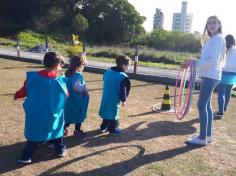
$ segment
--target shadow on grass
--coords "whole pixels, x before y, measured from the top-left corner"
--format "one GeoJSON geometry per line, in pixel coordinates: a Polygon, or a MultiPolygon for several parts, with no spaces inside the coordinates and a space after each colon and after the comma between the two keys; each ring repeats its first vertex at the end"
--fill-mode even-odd
{"type": "Polygon", "coordinates": [[[104,80],[99,79],[97,80],[86,80],[86,83],[91,82],[102,82],[104,80]]]}
{"type": "Polygon", "coordinates": [[[6,93],[4,94],[0,94],[0,96],[12,96],[16,94],[14,93],[6,93]]]}
{"type": "Polygon", "coordinates": [[[159,137],[174,135],[187,135],[192,134],[196,132],[196,128],[192,126],[192,125],[196,123],[200,120],[198,119],[193,119],[193,120],[181,122],[162,121],[146,123],[147,122],[140,122],[133,125],[127,128],[122,130],[122,134],[120,135],[105,135],[99,136],[90,140],[85,141],[85,147],[97,147],[106,145],[112,143],[127,143],[133,141],[143,141],[159,137]],[[138,129],[142,125],[146,125],[146,128],[138,129]]]}
{"type": "Polygon", "coordinates": [[[128,146],[123,146],[111,148],[106,150],[102,150],[89,155],[81,156],[71,160],[58,165],[53,168],[52,168],[41,174],[39,175],[50,175],[57,176],[55,175],[66,176],[68,175],[73,176],[93,176],[98,175],[121,176],[126,175],[138,168],[150,163],[157,162],[172,158],[190,151],[196,149],[197,147],[192,146],[188,146],[188,145],[174,149],[164,151],[157,153],[144,155],[145,150],[142,146],[136,145],[126,145],[128,146]],[[137,154],[132,158],[128,160],[110,164],[110,165],[90,170],[82,172],[77,174],[72,172],[64,172],[52,174],[54,172],[73,163],[91,156],[98,155],[104,152],[120,148],[124,147],[137,147],[139,150],[138,154],[137,154]]]}
{"type": "MultiPolygon", "coordinates": [[[[163,96],[159,97],[153,98],[156,99],[163,99],[163,96]]],[[[197,95],[201,92],[194,92],[193,95],[197,95]]],[[[175,95],[174,95],[170,95],[170,98],[174,98],[175,96],[175,95]]],[[[186,96],[188,94],[183,94],[186,96]]],[[[177,96],[178,96],[180,95],[176,95],[177,96]]]]}
{"type": "MultiPolygon", "coordinates": [[[[5,173],[13,171],[22,167],[24,167],[24,165],[18,164],[17,161],[20,157],[22,151],[26,145],[26,142],[20,142],[8,145],[0,146],[0,175],[4,174],[5,173]]],[[[34,163],[38,163],[56,159],[58,158],[54,150],[55,149],[49,148],[45,145],[40,145],[37,149],[35,153],[32,158],[32,162],[34,163]]],[[[80,138],[72,136],[67,137],[64,139],[65,143],[67,146],[67,148],[71,148],[77,146],[86,142],[93,137],[95,137],[100,134],[98,130],[88,131],[85,138],[80,138]]]]}
{"type": "Polygon", "coordinates": [[[96,88],[92,89],[88,89],[88,92],[101,91],[103,89],[101,88],[96,88]]]}
{"type": "Polygon", "coordinates": [[[138,114],[134,115],[130,115],[127,117],[134,117],[143,116],[155,114],[159,114],[161,112],[159,111],[147,111],[149,112],[145,112],[138,114]]]}
{"type": "Polygon", "coordinates": [[[44,67],[40,65],[41,66],[29,66],[15,67],[0,67],[0,69],[18,69],[31,68],[44,68],[44,67]]]}
{"type": "Polygon", "coordinates": [[[135,88],[148,86],[159,85],[156,83],[147,83],[145,84],[141,84],[135,85],[131,85],[131,88],[135,88]]]}
{"type": "MultiPolygon", "coordinates": [[[[143,84],[131,86],[131,92],[132,90],[132,89],[140,87],[149,86],[156,85],[152,83],[149,84],[148,82],[147,84],[143,84]]],[[[98,91],[104,90],[101,88],[96,88],[94,89],[89,89],[89,92],[98,91]]],[[[89,81],[86,81],[86,82],[90,82],[89,81]]],[[[92,82],[94,81],[90,81],[91,82],[92,82]]]]}
{"type": "MultiPolygon", "coordinates": [[[[11,172],[17,169],[24,167],[24,165],[17,163],[17,160],[20,158],[22,149],[26,146],[26,142],[18,142],[20,143],[12,144],[13,145],[0,146],[0,175],[5,174],[3,173],[11,172]]],[[[33,163],[35,158],[36,160],[37,158],[36,162],[38,163],[56,159],[58,159],[58,156],[57,156],[55,151],[54,150],[49,148],[44,145],[41,146],[40,145],[33,156],[33,163]]]]}
{"type": "MultiPolygon", "coordinates": [[[[183,122],[171,122],[167,121],[151,122],[150,123],[144,122],[140,122],[133,125],[123,130],[121,135],[101,135],[100,130],[88,131],[84,138],[69,136],[65,138],[65,143],[68,149],[73,147],[78,146],[83,144],[83,147],[97,147],[102,146],[113,143],[123,144],[134,141],[143,141],[159,137],[173,135],[186,135],[194,133],[197,129],[191,126],[199,120],[197,119],[183,122]],[[148,126],[142,129],[137,129],[142,125],[146,125],[148,126]]],[[[142,156],[145,150],[140,146],[135,146],[140,150],[139,154],[130,160],[114,164],[101,168],[85,172],[79,175],[100,175],[106,173],[107,175],[111,174],[110,171],[117,170],[121,169],[117,176],[124,175],[141,166],[151,162],[160,161],[165,159],[170,158],[188,151],[193,149],[188,146],[167,151],[155,154],[142,156]]],[[[25,146],[26,142],[20,142],[10,145],[0,146],[0,175],[9,172],[13,171],[22,167],[24,167],[16,162],[16,160],[19,159],[22,150],[25,146]]],[[[39,147],[35,154],[33,156],[33,162],[35,163],[44,162],[49,160],[53,160],[57,158],[53,149],[48,148],[44,145],[39,147]]],[[[108,150],[100,151],[87,155],[79,157],[67,162],[63,163],[55,168],[51,169],[44,174],[51,173],[60,168],[82,159],[107,151],[116,149],[121,147],[115,147],[108,150]]],[[[67,174],[72,174],[70,173],[60,173],[60,175],[67,174]]],[[[130,145],[120,146],[123,147],[127,147],[130,145]]]]}

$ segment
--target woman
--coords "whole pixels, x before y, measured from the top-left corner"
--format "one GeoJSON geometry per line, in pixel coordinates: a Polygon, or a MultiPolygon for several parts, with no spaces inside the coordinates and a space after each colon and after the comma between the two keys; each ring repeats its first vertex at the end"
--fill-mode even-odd
{"type": "MultiPolygon", "coordinates": [[[[216,16],[212,16],[208,18],[203,35],[202,44],[203,46],[200,60],[197,63],[199,70],[199,76],[201,79],[201,84],[199,98],[198,103],[198,107],[200,119],[200,135],[197,135],[191,139],[187,141],[189,144],[198,145],[206,145],[211,142],[212,130],[212,122],[213,116],[211,104],[211,99],[213,91],[215,87],[221,79],[222,71],[224,64],[225,41],[222,35],[222,26],[220,20],[216,16]],[[206,32],[209,38],[206,42],[206,32]]],[[[190,62],[186,61],[180,66],[183,68],[187,68],[190,62]]]]}

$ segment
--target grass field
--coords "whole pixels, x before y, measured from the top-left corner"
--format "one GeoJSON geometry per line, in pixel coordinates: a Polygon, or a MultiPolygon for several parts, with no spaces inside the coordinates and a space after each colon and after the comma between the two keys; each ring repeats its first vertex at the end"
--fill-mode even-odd
{"type": "MultiPolygon", "coordinates": [[[[64,139],[68,149],[68,154],[63,158],[55,158],[54,151],[42,145],[37,151],[33,157],[33,163],[24,167],[16,163],[25,145],[25,140],[23,135],[24,125],[24,113],[22,109],[22,101],[13,101],[13,94],[22,84],[25,78],[25,72],[31,70],[37,70],[42,69],[40,65],[0,59],[0,98],[1,102],[0,109],[0,175],[12,175],[17,176],[24,175],[56,175],[69,176],[73,175],[96,176],[121,176],[125,175],[140,176],[236,176],[236,132],[235,134],[236,122],[235,113],[236,99],[233,99],[223,121],[214,121],[213,128],[213,143],[206,147],[198,148],[190,147],[185,144],[186,139],[196,133],[199,128],[196,106],[197,95],[194,96],[192,108],[189,114],[183,121],[177,121],[173,113],[156,113],[151,111],[151,106],[161,102],[164,91],[164,86],[156,84],[132,80],[132,90],[126,107],[121,108],[120,120],[123,130],[121,135],[116,135],[102,134],[97,130],[101,121],[98,115],[99,103],[100,103],[102,87],[102,75],[98,74],[85,73],[85,77],[90,91],[90,103],[87,121],[83,125],[83,129],[88,132],[85,138],[74,137],[70,135],[64,139]]],[[[214,109],[216,109],[216,95],[214,95],[213,100],[214,109]]],[[[74,132],[71,125],[70,133],[74,132]]],[[[173,86],[170,91],[173,93],[173,86]]]]}

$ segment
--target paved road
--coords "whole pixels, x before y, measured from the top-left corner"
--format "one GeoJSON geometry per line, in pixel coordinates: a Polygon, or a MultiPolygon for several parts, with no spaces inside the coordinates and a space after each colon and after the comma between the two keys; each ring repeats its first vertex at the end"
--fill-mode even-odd
{"type": "MultiPolygon", "coordinates": [[[[159,69],[160,68],[148,67],[138,66],[137,74],[138,73],[144,75],[150,75],[154,76],[170,78],[175,79],[177,74],[177,70],[159,69]]],[[[96,68],[101,68],[105,69],[109,68],[115,65],[112,63],[108,63],[97,61],[95,61],[89,60],[89,56],[88,59],[88,66],[96,68]]],[[[21,57],[34,59],[37,60],[42,60],[43,58],[43,54],[34,53],[23,51],[21,51],[21,57]]],[[[10,49],[0,48],[0,53],[1,55],[16,56],[17,54],[15,49],[10,49]]],[[[133,65],[129,70],[129,72],[133,73],[133,65]]],[[[65,62],[68,63],[68,60],[65,62]]]]}

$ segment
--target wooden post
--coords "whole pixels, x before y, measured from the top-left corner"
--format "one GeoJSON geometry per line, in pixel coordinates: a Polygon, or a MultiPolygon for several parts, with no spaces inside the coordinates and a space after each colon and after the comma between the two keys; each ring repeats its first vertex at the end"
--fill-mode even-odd
{"type": "Polygon", "coordinates": [[[139,50],[139,46],[138,44],[135,51],[135,55],[134,68],[134,74],[138,73],[137,72],[138,62],[138,54],[139,50]]]}
{"type": "Polygon", "coordinates": [[[17,57],[20,57],[20,48],[19,43],[20,41],[18,37],[17,40],[17,57]]]}
{"type": "Polygon", "coordinates": [[[87,56],[86,55],[86,44],[84,40],[83,45],[83,55],[87,56]]]}
{"type": "Polygon", "coordinates": [[[48,37],[46,37],[45,42],[45,46],[46,54],[49,50],[48,43],[48,37]]]}

